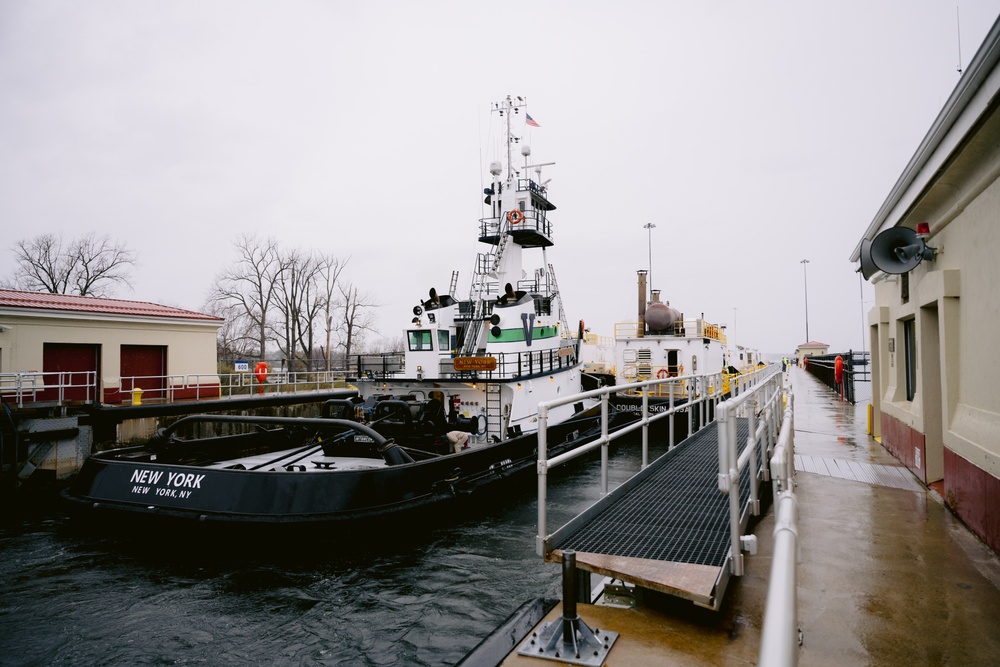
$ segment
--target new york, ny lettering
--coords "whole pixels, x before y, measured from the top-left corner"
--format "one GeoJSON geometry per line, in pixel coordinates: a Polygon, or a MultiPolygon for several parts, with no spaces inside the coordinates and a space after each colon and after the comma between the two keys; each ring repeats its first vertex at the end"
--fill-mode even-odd
{"type": "Polygon", "coordinates": [[[133,471],[130,483],[134,484],[131,493],[140,494],[148,494],[152,492],[158,496],[181,498],[191,497],[192,489],[200,489],[202,481],[206,475],[189,473],[171,472],[143,469],[133,471]],[[160,486],[161,480],[165,483],[160,486]]]}

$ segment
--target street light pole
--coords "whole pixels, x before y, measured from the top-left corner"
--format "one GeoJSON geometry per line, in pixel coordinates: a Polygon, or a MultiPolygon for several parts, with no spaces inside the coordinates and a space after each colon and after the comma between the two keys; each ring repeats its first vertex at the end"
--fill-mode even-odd
{"type": "Polygon", "coordinates": [[[646,223],[643,227],[648,230],[649,239],[648,243],[649,261],[648,273],[649,275],[649,283],[650,289],[652,289],[651,270],[651,230],[657,226],[652,223],[646,223]]]}
{"type": "Polygon", "coordinates": [[[808,315],[808,301],[807,270],[808,259],[804,259],[799,262],[803,264],[804,278],[805,304],[805,323],[806,343],[810,342],[809,334],[808,315]]]}

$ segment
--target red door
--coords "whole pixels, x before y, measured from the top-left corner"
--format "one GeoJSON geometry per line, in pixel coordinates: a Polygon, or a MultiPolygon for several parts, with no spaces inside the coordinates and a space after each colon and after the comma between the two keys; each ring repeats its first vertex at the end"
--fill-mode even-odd
{"type": "Polygon", "coordinates": [[[43,368],[46,390],[39,395],[39,400],[50,401],[62,400],[67,401],[97,401],[96,380],[100,357],[100,345],[87,344],[43,343],[43,368]]]}
{"type": "Polygon", "coordinates": [[[155,346],[121,345],[121,367],[122,389],[127,392],[134,388],[141,388],[143,392],[143,399],[160,398],[165,398],[166,352],[166,346],[155,346]]]}

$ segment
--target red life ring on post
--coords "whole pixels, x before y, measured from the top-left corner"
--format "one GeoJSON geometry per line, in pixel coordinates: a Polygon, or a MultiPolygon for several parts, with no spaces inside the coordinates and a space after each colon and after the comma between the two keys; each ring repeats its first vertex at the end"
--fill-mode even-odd
{"type": "Polygon", "coordinates": [[[838,355],[835,360],[835,382],[840,385],[843,381],[843,358],[838,355]]]}
{"type": "Polygon", "coordinates": [[[664,379],[668,377],[668,373],[666,369],[661,368],[661,369],[657,371],[657,378],[662,379],[664,379]]]}
{"type": "Polygon", "coordinates": [[[514,224],[519,224],[524,218],[524,214],[520,211],[515,209],[510,211],[507,215],[507,219],[509,223],[514,224]]]}
{"type": "Polygon", "coordinates": [[[261,361],[256,364],[254,371],[256,377],[259,383],[265,382],[268,374],[268,368],[265,362],[261,361]]]}

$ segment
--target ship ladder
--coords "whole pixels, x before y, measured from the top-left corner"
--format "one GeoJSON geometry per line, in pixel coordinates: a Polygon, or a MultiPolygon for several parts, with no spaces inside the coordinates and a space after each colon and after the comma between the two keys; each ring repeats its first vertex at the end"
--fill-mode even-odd
{"type": "Polygon", "coordinates": [[[502,225],[501,237],[498,242],[497,247],[493,255],[491,266],[492,266],[491,273],[496,275],[500,267],[501,260],[510,238],[510,226],[507,222],[502,225]]]}
{"type": "Polygon", "coordinates": [[[483,270],[486,265],[487,257],[480,252],[477,256],[476,266],[473,272],[473,279],[469,299],[474,305],[462,345],[461,354],[466,357],[475,354],[482,329],[484,316],[484,297],[486,290],[486,276],[483,270]]]}
{"type": "Polygon", "coordinates": [[[478,313],[479,309],[477,305],[477,311],[476,315],[469,323],[466,328],[465,337],[461,352],[462,356],[475,356],[476,350],[483,326],[483,322],[482,318],[478,313]]]}
{"type": "Polygon", "coordinates": [[[503,425],[504,417],[502,408],[501,393],[501,386],[497,383],[486,383],[486,407],[487,429],[487,439],[491,442],[495,440],[502,440],[504,427],[503,425]]]}
{"type": "Polygon", "coordinates": [[[559,320],[563,327],[563,333],[568,336],[570,335],[570,331],[563,306],[563,304],[559,290],[555,272],[552,264],[548,263],[548,270],[551,280],[552,288],[551,292],[553,297],[558,296],[559,310],[559,320]]]}

